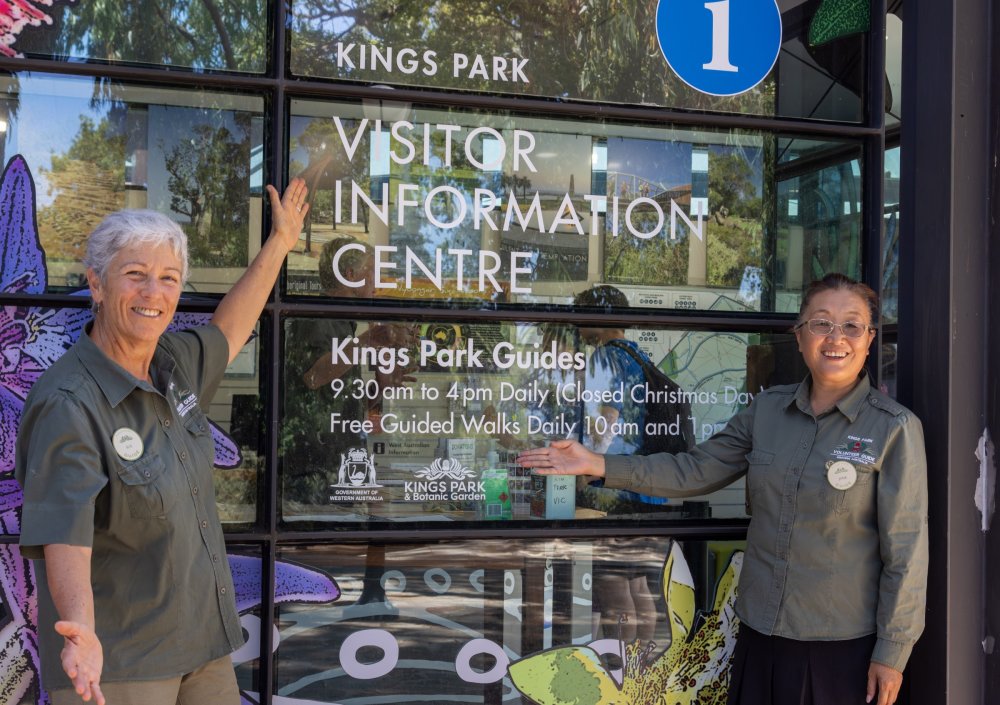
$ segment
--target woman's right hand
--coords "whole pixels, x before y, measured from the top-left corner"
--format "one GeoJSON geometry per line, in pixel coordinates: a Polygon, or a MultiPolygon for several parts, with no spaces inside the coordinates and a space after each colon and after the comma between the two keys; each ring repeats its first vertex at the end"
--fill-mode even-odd
{"type": "Polygon", "coordinates": [[[602,479],[605,475],[605,463],[604,456],[590,451],[577,441],[565,439],[551,441],[549,446],[529,449],[521,452],[517,458],[518,464],[530,468],[538,474],[571,475],[586,475],[602,479]]]}

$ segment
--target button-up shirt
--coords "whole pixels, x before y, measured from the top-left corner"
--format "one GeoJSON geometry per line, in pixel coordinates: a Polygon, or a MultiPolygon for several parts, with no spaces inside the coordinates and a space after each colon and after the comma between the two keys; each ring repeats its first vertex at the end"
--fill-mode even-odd
{"type": "Polygon", "coordinates": [[[811,381],[764,390],[722,430],[685,455],[607,456],[605,486],[680,498],[718,489],[745,475],[751,519],[735,608],[740,619],[758,632],[801,640],[839,640],[877,634],[872,660],[902,670],[923,627],[928,556],[926,464],[921,423],[910,411],[872,387],[865,376],[831,411],[814,416],[809,399],[811,381]],[[856,471],[856,480],[847,489],[837,489],[828,477],[829,470],[844,470],[846,462],[856,471]]]}
{"type": "MultiPolygon", "coordinates": [[[[210,426],[201,408],[214,394],[227,364],[228,343],[219,329],[210,326],[162,336],[150,366],[152,384],[137,379],[106,356],[86,334],[41,377],[26,401],[17,444],[15,473],[24,490],[20,543],[25,556],[39,560],[47,543],[92,547],[91,573],[97,633],[104,650],[103,681],[150,680],[182,675],[235,650],[243,643],[222,529],[216,510],[212,476],[214,449],[210,426]]],[[[44,560],[34,561],[38,590],[42,669],[48,689],[72,687],[60,664],[61,637],[52,628],[57,616],[48,588],[44,560]]]]}

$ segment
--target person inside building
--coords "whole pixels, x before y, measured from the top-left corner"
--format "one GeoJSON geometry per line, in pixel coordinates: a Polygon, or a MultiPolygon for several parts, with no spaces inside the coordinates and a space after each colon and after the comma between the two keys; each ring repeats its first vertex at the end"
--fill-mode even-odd
{"type": "MultiPolygon", "coordinates": [[[[356,321],[324,318],[297,318],[286,322],[285,397],[282,425],[282,497],[286,517],[321,516],[331,511],[331,485],[346,484],[343,476],[344,459],[353,451],[371,452],[366,432],[330,431],[330,413],[338,413],[342,419],[362,421],[379,419],[385,391],[414,382],[413,367],[394,366],[390,373],[377,366],[372,375],[374,387],[367,386],[361,366],[333,359],[333,347],[347,339],[343,355],[351,360],[354,348],[393,349],[414,349],[419,338],[417,325],[371,322],[359,333],[356,321]],[[335,393],[330,383],[339,379],[347,393],[335,393]],[[358,385],[364,385],[365,394],[357,394],[358,385]]],[[[371,246],[346,235],[326,242],[320,251],[318,275],[326,297],[371,300],[374,296],[374,258],[371,246]]],[[[362,593],[348,610],[349,614],[394,614],[398,612],[386,596],[381,580],[384,569],[384,545],[372,544],[368,547],[362,593]]],[[[364,511],[353,503],[337,502],[344,511],[364,511]]]]}
{"type": "MultiPolygon", "coordinates": [[[[579,339],[591,349],[583,376],[583,388],[592,394],[587,402],[581,404],[579,439],[586,448],[600,454],[649,454],[654,440],[644,430],[650,419],[650,407],[630,392],[643,386],[657,388],[657,380],[649,379],[647,371],[654,364],[635,342],[627,339],[624,327],[619,325],[579,326],[579,339]],[[628,390],[619,397],[609,393],[620,389],[628,390]]],[[[635,538],[609,537],[595,545],[594,587],[604,638],[618,638],[627,643],[638,638],[645,643],[654,640],[657,618],[656,596],[663,560],[660,542],[635,538]]],[[[621,489],[599,488],[583,482],[578,490],[577,506],[595,508],[613,516],[664,512],[668,501],[664,498],[621,489]]],[[[574,307],[608,310],[628,308],[628,297],[617,287],[605,284],[583,290],[574,297],[574,307]]],[[[682,431],[672,437],[657,439],[665,448],[675,451],[688,450],[693,436],[690,427],[690,405],[678,403],[670,414],[682,419],[682,431]]]]}
{"type": "Polygon", "coordinates": [[[715,490],[745,476],[751,517],[736,606],[741,626],[732,668],[729,705],[834,705],[895,702],[912,647],[923,630],[928,560],[926,462],[921,422],[911,412],[876,389],[864,368],[875,333],[879,306],[874,290],[835,272],[811,284],[804,293],[794,334],[809,373],[801,383],[765,389],[721,431],[686,453],[619,456],[601,455],[572,440],[553,440],[548,447],[522,451],[517,460],[540,474],[580,474],[608,486],[644,493],[683,497],[715,490]]]}
{"type": "MultiPolygon", "coordinates": [[[[288,320],[285,327],[285,393],[281,435],[283,504],[287,516],[321,513],[330,508],[330,487],[339,481],[340,461],[352,450],[370,451],[366,432],[330,431],[330,417],[333,412],[347,420],[378,420],[384,391],[414,382],[413,368],[394,365],[390,373],[377,365],[372,373],[375,384],[367,387],[362,365],[343,361],[352,359],[355,348],[382,349],[414,349],[419,338],[417,325],[373,322],[360,327],[354,320],[322,318],[297,318],[288,320]],[[340,379],[343,392],[337,393],[330,385],[340,379]],[[334,345],[344,352],[335,360],[333,356],[334,345]]],[[[319,261],[319,278],[325,296],[370,301],[374,295],[374,260],[371,246],[346,235],[329,241],[322,246],[319,261]]]]}
{"type": "Polygon", "coordinates": [[[209,325],[168,334],[188,272],[187,237],[177,224],[154,210],[125,210],[108,215],[89,237],[84,261],[95,315],[78,342],[39,379],[26,400],[16,448],[15,474],[24,491],[20,541],[23,553],[34,560],[39,592],[38,630],[44,682],[54,705],[93,700],[102,705],[172,705],[177,702],[238,705],[240,699],[230,654],[244,643],[213,487],[214,443],[204,411],[221,382],[225,370],[249,338],[286,257],[298,240],[307,211],[305,183],[294,178],[281,196],[268,184],[272,228],[261,250],[216,309],[209,325]]]}

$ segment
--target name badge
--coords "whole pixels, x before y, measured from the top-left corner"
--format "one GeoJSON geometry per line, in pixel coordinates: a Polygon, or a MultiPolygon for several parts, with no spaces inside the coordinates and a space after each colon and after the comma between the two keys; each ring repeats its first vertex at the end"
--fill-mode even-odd
{"type": "Polygon", "coordinates": [[[830,485],[835,489],[843,491],[849,489],[854,486],[857,480],[857,471],[854,465],[847,461],[841,460],[827,464],[827,479],[830,485]]]}
{"type": "Polygon", "coordinates": [[[138,433],[133,429],[126,427],[122,427],[115,431],[112,438],[114,448],[121,459],[128,461],[136,460],[142,456],[144,449],[144,444],[138,433]]]}

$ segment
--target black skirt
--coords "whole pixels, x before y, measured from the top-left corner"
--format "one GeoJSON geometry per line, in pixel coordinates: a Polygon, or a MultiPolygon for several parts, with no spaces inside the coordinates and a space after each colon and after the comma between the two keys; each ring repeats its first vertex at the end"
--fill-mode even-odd
{"type": "Polygon", "coordinates": [[[831,641],[801,641],[775,636],[767,636],[741,625],[733,660],[728,705],[865,705],[868,670],[876,639],[875,634],[855,639],[831,641]]]}

